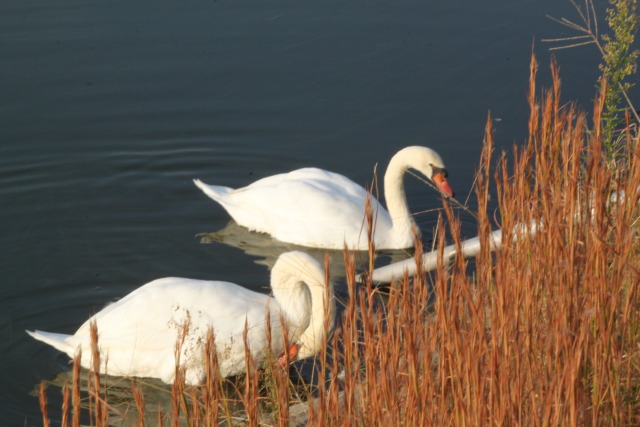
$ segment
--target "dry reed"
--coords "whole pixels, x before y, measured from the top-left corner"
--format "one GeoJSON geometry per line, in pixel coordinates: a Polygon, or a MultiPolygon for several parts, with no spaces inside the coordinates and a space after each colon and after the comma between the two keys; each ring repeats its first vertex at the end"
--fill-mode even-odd
{"type": "MultiPolygon", "coordinates": [[[[347,300],[335,331],[317,357],[314,366],[314,385],[302,396],[294,390],[288,372],[269,362],[264,376],[246,351],[246,374],[238,384],[220,376],[212,331],[206,347],[207,377],[203,385],[187,391],[177,382],[173,387],[172,425],[260,424],[361,425],[640,425],[640,332],[638,215],[637,203],[640,198],[640,149],[627,131],[628,161],[624,173],[614,174],[603,163],[601,134],[602,92],[596,100],[591,131],[585,115],[572,105],[560,105],[560,81],[555,63],[551,68],[553,87],[539,95],[536,86],[537,63],[531,59],[529,138],[524,147],[514,147],[511,166],[503,153],[492,172],[493,137],[489,118],[477,177],[478,231],[483,249],[473,262],[459,256],[447,267],[440,256],[438,269],[431,275],[419,272],[392,285],[382,304],[370,279],[356,286],[355,255],[345,250],[347,300]],[[499,219],[505,245],[494,254],[489,253],[490,217],[489,190],[492,181],[496,187],[499,219]],[[301,399],[304,410],[293,418],[294,404],[301,399]],[[191,402],[190,416],[180,419],[180,410],[186,411],[186,400],[191,402]],[[537,228],[535,236],[525,235],[533,223],[537,228]],[[266,390],[258,385],[268,375],[266,390]]],[[[440,251],[447,240],[460,241],[460,222],[446,200],[435,238],[440,251]]],[[[72,397],[73,425],[77,425],[79,400],[75,369],[72,397]]],[[[106,420],[100,399],[95,399],[91,408],[97,425],[106,420]]],[[[133,391],[139,413],[145,410],[140,393],[133,391]]],[[[94,375],[92,391],[99,392],[99,376],[94,375]]],[[[418,266],[422,248],[419,241],[415,253],[418,266]]]]}
{"type": "Polygon", "coordinates": [[[47,401],[46,391],[44,383],[41,383],[39,390],[39,403],[41,412],[43,416],[43,426],[48,427],[50,426],[50,421],[48,416],[47,401]]]}

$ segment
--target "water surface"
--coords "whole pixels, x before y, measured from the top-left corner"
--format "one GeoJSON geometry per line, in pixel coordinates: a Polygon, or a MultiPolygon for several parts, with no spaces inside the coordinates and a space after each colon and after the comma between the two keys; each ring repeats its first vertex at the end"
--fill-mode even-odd
{"type": "MultiPolygon", "coordinates": [[[[193,185],[192,178],[236,188],[258,178],[304,166],[316,166],[342,173],[363,184],[370,182],[375,163],[383,171],[390,156],[404,146],[419,144],[435,148],[446,161],[452,186],[463,201],[470,192],[489,110],[494,120],[498,151],[524,139],[528,114],[525,98],[529,57],[534,42],[545,78],[549,55],[539,39],[566,34],[565,29],[545,18],[545,14],[575,17],[568,2],[544,0],[443,1],[342,1],[278,0],[157,2],[145,1],[58,1],[6,0],[0,8],[1,84],[0,121],[0,233],[2,240],[0,306],[0,425],[40,425],[37,399],[28,394],[42,379],[50,379],[68,367],[66,357],[26,336],[24,328],[72,333],[89,315],[146,282],[165,276],[228,280],[267,292],[268,270],[258,253],[197,237],[226,227],[228,215],[193,185]]],[[[593,48],[565,51],[560,54],[565,99],[587,103],[593,96],[597,60],[593,48]]],[[[407,193],[414,213],[439,208],[439,196],[415,179],[407,177],[407,193]]],[[[434,212],[415,216],[427,239],[438,218],[434,212]]],[[[463,216],[463,233],[475,236],[472,218],[463,216]]]]}

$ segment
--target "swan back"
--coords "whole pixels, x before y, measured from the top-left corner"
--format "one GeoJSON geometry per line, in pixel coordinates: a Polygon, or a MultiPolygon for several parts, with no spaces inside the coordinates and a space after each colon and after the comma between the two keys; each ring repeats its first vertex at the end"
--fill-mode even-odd
{"type": "Polygon", "coordinates": [[[280,306],[290,325],[297,325],[297,330],[293,332],[292,336],[296,336],[299,347],[297,358],[301,359],[315,355],[320,351],[326,333],[324,320],[328,320],[328,329],[332,328],[334,320],[335,305],[333,293],[333,285],[325,279],[324,271],[319,262],[311,256],[303,252],[295,251],[280,255],[271,273],[271,283],[274,297],[280,306]]]}

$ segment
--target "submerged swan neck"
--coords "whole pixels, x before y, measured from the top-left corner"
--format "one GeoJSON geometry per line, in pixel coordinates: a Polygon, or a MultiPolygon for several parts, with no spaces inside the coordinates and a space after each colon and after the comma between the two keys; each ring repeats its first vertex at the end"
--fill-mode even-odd
{"type": "Polygon", "coordinates": [[[325,321],[329,320],[328,329],[332,328],[334,319],[333,285],[325,282],[324,272],[319,263],[309,255],[301,252],[290,252],[280,256],[273,269],[271,281],[274,295],[291,325],[297,332],[289,339],[295,339],[299,345],[298,358],[301,359],[315,355],[320,351],[326,332],[325,321]]]}

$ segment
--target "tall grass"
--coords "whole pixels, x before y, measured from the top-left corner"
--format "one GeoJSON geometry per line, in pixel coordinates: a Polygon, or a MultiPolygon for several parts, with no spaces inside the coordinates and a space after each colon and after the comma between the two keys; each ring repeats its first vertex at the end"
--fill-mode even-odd
{"type": "MultiPolygon", "coordinates": [[[[157,425],[305,424],[318,425],[640,425],[640,304],[638,299],[640,252],[637,202],[640,198],[640,153],[634,145],[624,174],[613,174],[603,162],[602,120],[605,88],[595,100],[590,130],[587,115],[571,105],[562,105],[558,69],[552,64],[553,87],[540,93],[536,86],[537,64],[532,57],[529,99],[531,110],[528,141],[521,147],[514,147],[511,165],[503,154],[492,168],[493,136],[489,119],[477,176],[478,232],[485,249],[471,262],[459,256],[452,265],[441,262],[432,276],[421,272],[392,285],[383,303],[376,297],[379,291],[370,281],[356,285],[355,254],[344,251],[348,297],[337,328],[314,362],[313,385],[304,393],[293,387],[290,372],[270,363],[262,372],[248,358],[247,375],[237,383],[220,377],[211,334],[207,351],[207,379],[201,387],[186,388],[178,383],[172,389],[174,405],[171,413],[158,412],[157,425]],[[495,183],[499,218],[505,244],[493,255],[489,250],[490,219],[496,215],[488,210],[489,186],[495,183]],[[526,229],[536,224],[535,236],[527,236],[526,229]]],[[[97,375],[89,375],[93,425],[103,425],[111,407],[97,375]]],[[[445,200],[436,238],[440,251],[447,240],[460,242],[460,222],[445,200]]],[[[72,388],[73,421],[77,426],[78,376],[76,371],[72,388]]],[[[132,401],[140,415],[148,409],[136,385],[132,401]]],[[[48,417],[44,387],[41,400],[45,423],[48,417]]],[[[145,418],[128,417],[131,423],[145,426],[145,418]]],[[[418,267],[422,248],[418,243],[415,254],[418,267]]],[[[629,148],[633,136],[629,130],[626,135],[629,148]]]]}

